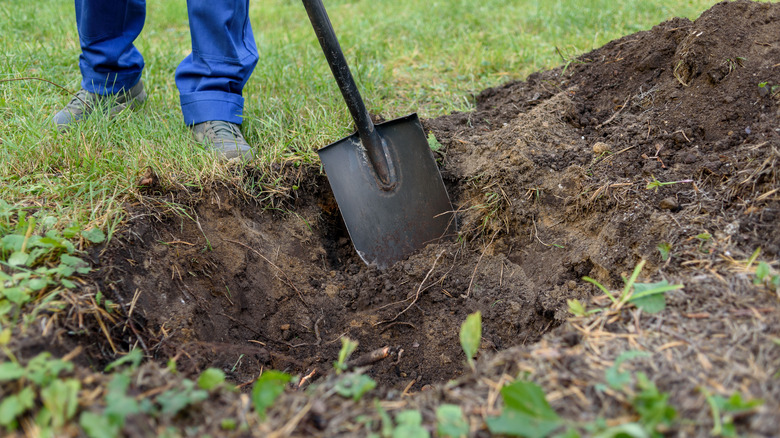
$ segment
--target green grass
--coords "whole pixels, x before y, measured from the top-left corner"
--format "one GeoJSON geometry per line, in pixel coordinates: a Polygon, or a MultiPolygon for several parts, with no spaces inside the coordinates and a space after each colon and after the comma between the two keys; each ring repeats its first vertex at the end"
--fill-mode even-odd
{"type": "MultiPolygon", "coordinates": [[[[716,2],[700,0],[613,1],[601,0],[538,1],[456,0],[426,2],[407,0],[379,2],[334,0],[325,3],[369,109],[389,119],[417,111],[423,118],[472,109],[473,95],[486,88],[564,63],[556,49],[568,58],[598,47],[615,38],[647,28],[674,16],[695,17],[716,2]]],[[[122,218],[123,204],[139,196],[135,184],[148,165],[156,170],[164,187],[197,186],[217,179],[243,184],[240,171],[225,165],[193,144],[181,119],[173,73],[180,60],[189,52],[189,33],[184,2],[150,1],[145,29],[136,44],[147,59],[144,77],[149,93],[148,103],[139,111],[125,113],[112,120],[97,115],[66,134],[58,134],[46,120],[70,99],[70,94],[43,81],[29,80],[0,83],[0,198],[20,208],[42,209],[57,217],[62,227],[74,224],[112,229],[122,218]]],[[[288,0],[253,1],[251,18],[261,59],[245,90],[245,134],[263,152],[254,166],[285,160],[317,164],[316,149],[349,133],[351,122],[300,2],[288,0]]],[[[72,2],[6,0],[0,4],[0,79],[35,77],[50,80],[74,92],[79,88],[80,74],[77,65],[79,50],[72,2]]]]}

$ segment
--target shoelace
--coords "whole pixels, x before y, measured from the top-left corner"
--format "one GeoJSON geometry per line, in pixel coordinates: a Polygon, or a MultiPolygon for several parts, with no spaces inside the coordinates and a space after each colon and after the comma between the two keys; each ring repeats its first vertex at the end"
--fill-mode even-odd
{"type": "Polygon", "coordinates": [[[237,126],[226,122],[218,122],[210,125],[208,129],[213,133],[214,138],[221,139],[226,139],[233,140],[241,138],[240,132],[237,126]]]}
{"type": "Polygon", "coordinates": [[[67,105],[68,108],[77,109],[83,107],[81,106],[91,107],[89,96],[89,92],[83,89],[80,89],[67,105]]]}

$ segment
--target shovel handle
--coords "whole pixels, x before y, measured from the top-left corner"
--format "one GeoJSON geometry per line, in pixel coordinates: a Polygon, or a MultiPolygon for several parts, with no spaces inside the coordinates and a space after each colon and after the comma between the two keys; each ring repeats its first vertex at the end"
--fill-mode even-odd
{"type": "Polygon", "coordinates": [[[357,128],[361,142],[365,148],[369,159],[381,185],[389,188],[395,185],[395,175],[387,152],[387,148],[372,122],[339,44],[331,23],[321,0],[302,0],[317,37],[336,81],[357,128]]]}

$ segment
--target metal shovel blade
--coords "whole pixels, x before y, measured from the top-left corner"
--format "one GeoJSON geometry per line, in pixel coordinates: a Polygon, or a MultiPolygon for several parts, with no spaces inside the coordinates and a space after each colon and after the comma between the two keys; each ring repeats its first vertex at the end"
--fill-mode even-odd
{"type": "Polygon", "coordinates": [[[383,187],[378,181],[358,133],[352,135],[323,148],[318,151],[322,163],[351,239],[358,254],[368,264],[375,264],[381,269],[407,257],[411,253],[427,244],[452,235],[456,229],[453,210],[444,185],[417,114],[413,114],[373,126],[387,148],[386,152],[390,162],[394,163],[396,182],[391,188],[383,187]]]}

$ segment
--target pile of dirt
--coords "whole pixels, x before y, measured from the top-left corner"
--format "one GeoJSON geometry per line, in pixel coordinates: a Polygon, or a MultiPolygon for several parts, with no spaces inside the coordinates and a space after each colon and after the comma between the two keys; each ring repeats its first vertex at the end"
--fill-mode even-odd
{"type": "MultiPolygon", "coordinates": [[[[760,246],[762,260],[775,261],[780,251],[780,46],[780,5],[738,1],[719,3],[694,22],[675,18],[650,30],[621,38],[554,69],[480,93],[475,112],[455,114],[423,122],[444,147],[435,153],[459,219],[460,239],[431,246],[383,271],[363,265],[351,245],[325,178],[314,171],[293,167],[278,170],[291,182],[273,209],[223,187],[195,194],[149,195],[148,202],[178,201],[187,214],[165,213],[160,207],[134,207],[125,231],[94,255],[99,269],[94,287],[121,303],[129,317],[113,331],[128,345],[138,345],[160,362],[175,356],[184,372],[220,367],[237,383],[251,382],[264,369],[272,368],[325,380],[345,336],[361,342],[356,357],[390,346],[387,356],[369,363],[366,373],[379,382],[384,399],[431,389],[386,409],[414,406],[426,413],[443,400],[460,403],[474,419],[473,434],[484,434],[482,418],[497,412],[495,384],[522,371],[544,387],[555,410],[572,419],[621,418],[629,407],[619,396],[598,390],[606,369],[621,352],[638,349],[652,354],[630,365],[645,372],[691,422],[681,425],[680,433],[706,435],[713,421],[702,391],[765,399],[765,404],[740,427],[769,436],[780,430],[780,396],[779,297],[769,284],[754,285],[751,267],[745,261],[760,246]],[[648,261],[639,281],[666,279],[686,286],[667,295],[668,309],[654,316],[628,310],[608,318],[571,318],[566,300],[577,299],[591,308],[608,306],[597,289],[581,279],[586,275],[615,290],[642,259],[648,261]],[[457,333],[467,314],[480,310],[483,316],[482,360],[477,377],[467,372],[457,333]],[[443,384],[462,375],[460,387],[443,384]],[[659,244],[670,250],[671,257],[662,256],[659,244]]],[[[371,401],[342,400],[330,393],[318,402],[330,407],[298,418],[293,426],[300,433],[333,435],[354,433],[356,415],[378,415],[371,401]]],[[[285,393],[264,428],[288,427],[304,393],[285,393]]]]}

